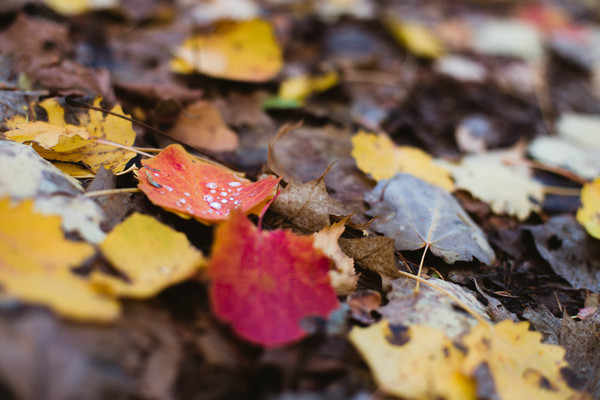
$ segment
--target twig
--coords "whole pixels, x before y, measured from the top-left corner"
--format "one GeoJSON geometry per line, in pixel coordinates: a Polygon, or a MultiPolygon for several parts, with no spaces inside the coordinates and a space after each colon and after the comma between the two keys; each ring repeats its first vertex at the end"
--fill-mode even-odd
{"type": "Polygon", "coordinates": [[[124,188],[122,189],[111,189],[101,190],[84,193],[85,198],[86,197],[95,197],[115,194],[126,193],[135,193],[140,192],[140,188],[124,188]]]}

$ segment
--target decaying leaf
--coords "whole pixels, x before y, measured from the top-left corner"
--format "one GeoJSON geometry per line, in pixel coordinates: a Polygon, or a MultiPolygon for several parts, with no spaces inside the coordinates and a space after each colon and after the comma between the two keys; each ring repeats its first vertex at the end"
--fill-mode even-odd
{"type": "Polygon", "coordinates": [[[349,218],[347,217],[342,220],[324,228],[318,232],[313,234],[314,247],[320,250],[334,262],[335,269],[329,271],[329,275],[332,285],[338,294],[345,295],[352,293],[356,288],[358,277],[354,268],[354,260],[346,255],[339,246],[338,239],[344,231],[346,222],[349,218]]]}
{"type": "Polygon", "coordinates": [[[494,398],[524,400],[535,399],[560,399],[577,398],[578,393],[569,387],[561,371],[569,365],[564,359],[565,350],[558,346],[541,344],[541,333],[529,331],[527,322],[514,323],[509,320],[505,320],[491,327],[481,324],[477,326],[463,338],[462,343],[468,349],[462,369],[463,373],[474,378],[478,381],[477,393],[479,398],[494,398]]]}
{"type": "Polygon", "coordinates": [[[5,140],[0,140],[0,170],[11,172],[0,174],[0,197],[9,197],[15,200],[34,199],[36,211],[49,215],[61,215],[63,229],[68,232],[76,232],[86,240],[92,243],[100,243],[106,235],[99,227],[104,218],[103,212],[94,201],[81,195],[82,191],[81,184],[73,178],[63,173],[39,155],[29,146],[5,140]]]}
{"type": "Polygon", "coordinates": [[[321,176],[311,181],[302,184],[298,184],[292,181],[285,187],[272,204],[270,209],[282,215],[288,222],[301,230],[308,232],[315,232],[320,230],[329,225],[329,203],[330,199],[325,186],[325,177],[331,166],[326,169],[321,176]]]}
{"type": "Polygon", "coordinates": [[[532,212],[540,211],[540,206],[544,198],[543,185],[532,179],[530,171],[522,168],[506,165],[502,161],[503,157],[511,155],[511,151],[498,151],[475,155],[465,156],[459,164],[446,163],[440,164],[450,171],[455,181],[455,188],[467,190],[474,196],[488,203],[495,214],[508,214],[522,220],[526,219],[532,212]]]}
{"type": "Polygon", "coordinates": [[[578,222],[582,224],[588,233],[596,239],[600,239],[600,178],[596,178],[593,182],[584,185],[581,191],[581,199],[582,207],[577,211],[576,218],[578,222]]]}
{"type": "Polygon", "coordinates": [[[553,270],[567,281],[576,289],[586,289],[598,294],[600,290],[600,248],[596,240],[587,235],[583,227],[570,216],[564,215],[553,217],[543,225],[533,226],[528,226],[524,228],[532,233],[536,247],[541,256],[547,261],[553,270]]]}
{"type": "MultiPolygon", "coordinates": [[[[6,138],[24,143],[33,143],[33,147],[43,158],[54,161],[81,163],[95,173],[102,166],[114,172],[122,171],[128,162],[135,156],[134,152],[108,144],[97,143],[96,139],[106,140],[124,146],[132,146],[136,135],[132,128],[132,122],[117,116],[90,109],[87,113],[81,112],[75,115],[66,116],[65,110],[57,98],[51,98],[36,104],[40,109],[37,119],[47,118],[47,125],[40,125],[39,121],[29,122],[24,116],[15,116],[6,123],[12,130],[5,133],[6,138]],[[77,122],[76,128],[65,121],[76,118],[77,122]],[[47,126],[52,131],[44,132],[43,126],[47,126]],[[87,135],[83,133],[82,129],[87,130],[87,135]]],[[[125,116],[120,104],[111,109],[112,113],[125,116]]],[[[102,98],[98,98],[94,100],[94,107],[100,107],[102,98]]]]}
{"type": "Polygon", "coordinates": [[[462,400],[467,399],[476,399],[474,380],[461,374],[461,368],[464,358],[463,354],[442,331],[424,326],[412,325],[408,327],[389,324],[387,319],[365,328],[354,327],[349,336],[350,340],[361,354],[369,366],[380,389],[387,394],[393,395],[408,399],[427,399],[438,398],[462,400]]]}
{"type": "Polygon", "coordinates": [[[9,199],[5,198],[0,201],[0,264],[2,272],[0,280],[4,293],[26,302],[47,306],[62,316],[84,321],[110,321],[119,315],[119,305],[115,300],[96,292],[85,279],[72,273],[70,268],[75,267],[95,253],[94,248],[86,243],[67,241],[60,228],[60,218],[56,216],[47,216],[34,212],[32,200],[24,201],[14,207],[9,199]]]}
{"type": "Polygon", "coordinates": [[[116,269],[127,277],[127,281],[121,278],[115,277],[100,273],[95,273],[91,276],[94,286],[112,295],[137,298],[147,298],[155,295],[168,286],[183,281],[192,275],[206,263],[201,253],[191,245],[183,233],[177,232],[152,217],[138,213],[134,213],[119,225],[115,227],[100,245],[100,250],[116,269]]]}
{"type": "Polygon", "coordinates": [[[267,232],[258,230],[248,218],[239,213],[234,213],[230,219],[217,227],[208,271],[211,282],[210,295],[213,311],[222,320],[230,323],[237,333],[250,342],[270,347],[287,344],[299,340],[307,334],[301,327],[302,319],[311,316],[326,317],[339,305],[328,276],[330,265],[329,259],[313,247],[312,237],[296,235],[289,231],[279,230],[267,232]]]}
{"type": "Polygon", "coordinates": [[[232,210],[238,209],[245,213],[259,212],[267,201],[274,196],[279,179],[271,176],[256,182],[242,178],[232,171],[222,166],[195,158],[185,151],[181,145],[170,145],[153,158],[142,161],[143,167],[138,171],[139,187],[153,203],[184,218],[192,217],[203,223],[216,223],[227,219],[232,210]]]}
{"type": "Polygon", "coordinates": [[[453,184],[447,170],[434,164],[432,157],[418,148],[407,146],[396,146],[392,140],[385,136],[360,131],[352,137],[353,150],[352,155],[355,159],[358,167],[364,172],[371,175],[377,181],[391,178],[398,173],[406,173],[443,188],[448,191],[453,191],[453,184]]]}
{"type": "Polygon", "coordinates": [[[388,180],[380,181],[374,189],[365,195],[365,200],[371,207],[367,214],[376,218],[371,225],[374,229],[395,240],[395,250],[416,250],[424,247],[428,244],[434,254],[443,258],[445,262],[452,264],[456,261],[471,261],[474,257],[489,266],[495,258],[494,253],[481,230],[447,191],[407,174],[399,174],[388,180]]]}
{"type": "MultiPolygon", "coordinates": [[[[403,325],[408,326],[417,325],[435,328],[443,332],[450,339],[454,340],[477,325],[477,320],[463,311],[447,296],[426,285],[422,286],[417,297],[414,293],[415,282],[404,277],[391,282],[392,289],[387,295],[388,303],[378,309],[381,315],[393,325],[403,325]]],[[[490,320],[485,308],[476,298],[472,292],[462,286],[446,281],[430,278],[429,282],[455,296],[483,318],[490,320]]]]}
{"type": "Polygon", "coordinates": [[[188,106],[179,116],[174,126],[169,130],[168,135],[172,138],[197,149],[204,149],[217,152],[224,151],[231,151],[236,149],[238,145],[238,135],[225,124],[219,111],[216,106],[207,101],[198,101],[188,106]]]}
{"type": "Polygon", "coordinates": [[[373,271],[381,276],[383,289],[386,291],[390,289],[390,281],[401,276],[398,271],[395,262],[394,240],[383,236],[374,236],[355,239],[340,238],[339,244],[344,253],[353,258],[356,265],[367,270],[373,271]]]}
{"type": "Polygon", "coordinates": [[[278,73],[282,66],[282,51],[276,40],[270,23],[261,19],[255,19],[241,22],[231,21],[224,21],[217,24],[215,29],[211,34],[191,36],[175,52],[176,56],[171,64],[172,70],[179,73],[188,73],[199,72],[214,77],[240,81],[263,82],[272,79],[278,73]]]}

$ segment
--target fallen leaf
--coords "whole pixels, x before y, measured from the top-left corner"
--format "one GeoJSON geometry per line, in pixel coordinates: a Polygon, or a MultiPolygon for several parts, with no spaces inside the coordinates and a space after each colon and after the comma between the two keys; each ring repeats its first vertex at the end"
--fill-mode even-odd
{"type": "Polygon", "coordinates": [[[169,130],[168,135],[174,139],[195,148],[208,150],[216,152],[225,151],[232,151],[236,149],[238,145],[238,135],[226,126],[219,111],[214,105],[207,101],[198,101],[188,106],[182,111],[173,127],[169,130]]]}
{"type": "Polygon", "coordinates": [[[115,268],[126,276],[127,280],[96,272],[91,275],[91,281],[95,287],[112,295],[137,298],[145,298],[154,296],[168,286],[178,283],[192,276],[205,262],[201,252],[192,246],[184,234],[176,231],[152,217],[138,213],[134,213],[113,229],[99,246],[102,253],[115,268]]]}
{"type": "Polygon", "coordinates": [[[353,150],[351,154],[355,159],[359,169],[368,174],[378,181],[391,178],[398,173],[406,173],[443,188],[448,191],[453,191],[453,184],[447,170],[434,164],[432,157],[420,149],[408,146],[396,146],[394,142],[385,136],[360,131],[352,137],[353,150]]]}
{"type": "Polygon", "coordinates": [[[334,20],[345,15],[351,16],[360,19],[369,19],[373,17],[375,11],[375,7],[372,0],[325,0],[313,3],[314,11],[322,18],[334,20]]]}
{"type": "Polygon", "coordinates": [[[199,221],[207,224],[219,222],[226,220],[232,210],[238,209],[245,213],[255,213],[261,210],[263,205],[274,196],[277,185],[280,179],[271,176],[256,182],[242,178],[232,171],[222,166],[195,158],[185,151],[181,145],[170,145],[153,158],[142,161],[143,167],[138,171],[139,187],[153,203],[184,218],[193,217],[199,221]]]}
{"type": "Polygon", "coordinates": [[[535,62],[540,60],[544,53],[543,42],[543,38],[541,34],[534,25],[514,19],[489,19],[484,21],[479,21],[471,28],[476,34],[472,35],[472,44],[476,52],[487,55],[498,56],[516,57],[529,62],[535,62]]]}
{"type": "Polygon", "coordinates": [[[528,331],[529,326],[527,322],[515,323],[509,320],[505,320],[493,326],[479,324],[463,338],[462,343],[468,350],[462,368],[463,373],[476,379],[478,383],[477,395],[481,398],[522,399],[557,399],[577,398],[577,392],[569,387],[562,372],[569,365],[564,359],[565,350],[561,347],[541,343],[541,333],[528,331]]]}
{"type": "Polygon", "coordinates": [[[596,293],[600,292],[600,248],[596,240],[589,236],[581,225],[576,222],[571,216],[563,215],[550,218],[545,224],[536,226],[527,226],[523,229],[530,231],[533,236],[536,248],[541,256],[546,260],[554,272],[564,278],[574,289],[586,289],[596,293]]]}
{"type": "Polygon", "coordinates": [[[5,140],[0,140],[0,171],[11,171],[10,174],[0,174],[0,197],[9,197],[14,200],[35,199],[35,210],[47,215],[60,215],[62,222],[62,228],[67,232],[76,232],[87,241],[93,243],[99,243],[104,239],[105,235],[100,226],[104,218],[103,212],[93,200],[82,196],[83,189],[77,180],[63,173],[43,158],[29,146],[5,140]]]}
{"type": "Polygon", "coordinates": [[[329,72],[321,75],[310,76],[308,75],[301,75],[289,78],[283,81],[280,85],[278,95],[278,99],[285,101],[293,101],[297,102],[298,106],[302,106],[307,98],[312,95],[326,91],[339,84],[340,78],[338,73],[334,71],[329,72]]]}
{"type": "MultiPolygon", "coordinates": [[[[418,296],[414,295],[415,282],[405,277],[391,281],[392,290],[387,295],[388,303],[377,310],[391,325],[400,325],[411,326],[416,325],[434,328],[443,332],[448,338],[455,340],[478,324],[478,321],[458,307],[454,301],[447,296],[426,285],[421,286],[418,296]]],[[[429,279],[428,281],[438,287],[452,294],[486,320],[490,320],[485,307],[478,301],[473,292],[457,284],[437,279],[429,279]]]]}
{"type": "Polygon", "coordinates": [[[46,5],[54,11],[65,16],[69,16],[80,15],[92,11],[118,7],[120,0],[42,0],[46,5]]]}
{"type": "Polygon", "coordinates": [[[313,234],[314,248],[319,249],[334,262],[335,269],[329,271],[330,283],[339,295],[346,295],[355,291],[358,279],[354,266],[354,260],[346,255],[339,246],[338,239],[344,231],[348,216],[342,220],[324,228],[320,231],[313,234]]]}
{"type": "Polygon", "coordinates": [[[47,216],[34,212],[32,200],[24,201],[13,207],[9,198],[0,199],[0,218],[3,222],[0,226],[0,263],[3,272],[0,280],[4,293],[23,301],[46,306],[63,316],[82,321],[111,321],[119,315],[119,305],[115,300],[95,292],[85,279],[72,273],[70,268],[78,266],[95,252],[94,247],[86,243],[69,241],[65,239],[60,227],[61,222],[59,216],[47,216]]]}
{"type": "Polygon", "coordinates": [[[455,181],[455,187],[469,192],[475,197],[489,204],[493,212],[497,214],[507,214],[516,217],[520,220],[524,220],[533,212],[539,212],[544,198],[543,185],[533,179],[529,170],[503,164],[503,158],[510,156],[514,153],[510,150],[489,152],[478,155],[470,155],[463,158],[459,164],[445,162],[441,164],[451,173],[455,181]]]}
{"type": "Polygon", "coordinates": [[[347,303],[352,315],[353,319],[367,325],[374,323],[376,320],[374,313],[381,304],[382,298],[379,292],[372,290],[359,290],[347,296],[347,303]]]}
{"type": "Polygon", "coordinates": [[[384,21],[386,27],[397,41],[404,45],[408,51],[420,57],[433,59],[438,58],[443,55],[444,51],[443,43],[428,27],[420,23],[412,21],[404,21],[394,18],[388,18],[384,21]]]}
{"type": "Polygon", "coordinates": [[[600,239],[600,178],[596,178],[593,182],[584,185],[581,191],[581,199],[582,207],[577,211],[576,218],[579,223],[583,225],[587,232],[596,239],[600,239]]]}
{"type": "MultiPolygon", "coordinates": [[[[46,134],[40,129],[37,121],[29,123],[25,117],[16,116],[6,123],[12,130],[5,134],[7,138],[23,143],[32,143],[37,152],[43,157],[51,161],[82,163],[88,168],[95,173],[103,166],[114,172],[122,171],[126,165],[136,154],[131,151],[113,145],[98,143],[96,139],[106,140],[127,147],[132,146],[136,136],[130,121],[110,114],[105,115],[100,111],[91,110],[74,115],[69,111],[69,117],[66,117],[65,110],[57,98],[51,98],[37,104],[40,109],[38,118],[47,118],[49,126],[56,134],[46,134]],[[76,130],[65,119],[76,118],[78,127],[87,129],[88,134],[86,139],[80,128],[76,130]],[[54,141],[57,141],[57,146],[46,147],[54,141]],[[66,133],[61,133],[60,128],[64,128],[66,133]],[[33,123],[32,129],[27,127],[33,123]]],[[[111,109],[112,113],[125,116],[119,104],[111,109]]],[[[93,106],[100,107],[102,99],[98,98],[94,100],[93,106]]]]}
{"type": "Polygon", "coordinates": [[[191,36],[175,52],[175,57],[172,61],[171,67],[174,72],[187,74],[195,72],[199,72],[213,77],[234,80],[254,82],[265,82],[276,76],[282,66],[282,51],[276,40],[270,23],[260,18],[242,22],[226,21],[218,23],[211,34],[191,36]]]}
{"type": "Polygon", "coordinates": [[[239,213],[234,213],[230,219],[217,227],[210,260],[208,272],[211,281],[210,296],[213,311],[218,318],[231,324],[236,333],[250,342],[269,347],[283,345],[299,340],[308,333],[300,326],[303,319],[312,316],[327,317],[338,305],[336,294],[330,283],[329,276],[330,260],[314,247],[312,237],[296,235],[289,231],[279,230],[267,232],[258,230],[248,218],[239,213]]]}
{"type": "Polygon", "coordinates": [[[394,240],[396,250],[416,250],[429,245],[433,254],[443,258],[449,265],[457,261],[471,261],[475,257],[484,264],[491,265],[495,256],[484,234],[452,196],[442,188],[430,184],[407,174],[398,174],[391,179],[380,181],[374,189],[365,195],[365,200],[371,207],[367,214],[376,218],[372,224],[373,229],[386,235],[394,240]]]}
{"type": "Polygon", "coordinates": [[[409,399],[425,399],[438,398],[462,400],[467,399],[477,399],[474,380],[461,374],[461,368],[465,355],[439,330],[423,326],[413,325],[408,327],[391,325],[386,319],[366,328],[354,327],[349,335],[350,340],[358,350],[368,364],[381,391],[387,394],[409,399]]]}
{"type": "Polygon", "coordinates": [[[382,286],[385,291],[390,290],[390,281],[398,278],[402,275],[398,271],[396,266],[395,259],[394,240],[383,236],[373,236],[354,239],[340,238],[339,244],[344,253],[353,258],[356,265],[364,269],[372,271],[380,275],[382,280],[382,286]]]}

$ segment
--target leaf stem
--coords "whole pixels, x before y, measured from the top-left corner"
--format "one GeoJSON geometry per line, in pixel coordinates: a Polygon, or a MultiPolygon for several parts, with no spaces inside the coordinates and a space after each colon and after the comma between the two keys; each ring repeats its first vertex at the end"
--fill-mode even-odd
{"type": "Polygon", "coordinates": [[[580,188],[572,188],[553,186],[544,186],[543,189],[545,194],[549,194],[565,196],[576,196],[574,197],[580,196],[581,190],[580,188]]]}
{"type": "Polygon", "coordinates": [[[94,191],[89,192],[85,193],[84,194],[85,197],[95,197],[115,194],[126,193],[135,193],[140,192],[140,188],[123,188],[121,189],[110,189],[94,191]]]}
{"type": "Polygon", "coordinates": [[[102,139],[97,138],[93,140],[98,143],[107,145],[112,146],[134,152],[139,154],[150,158],[154,156],[153,155],[136,149],[132,147],[123,145],[115,142],[110,141],[103,139],[102,139]]]}
{"type": "MultiPolygon", "coordinates": [[[[425,256],[430,245],[430,242],[428,241],[424,249],[420,263],[417,275],[419,278],[421,275],[422,269],[424,262],[425,256]]],[[[420,289],[420,282],[421,281],[417,280],[417,283],[413,293],[418,294],[420,289]]]]}

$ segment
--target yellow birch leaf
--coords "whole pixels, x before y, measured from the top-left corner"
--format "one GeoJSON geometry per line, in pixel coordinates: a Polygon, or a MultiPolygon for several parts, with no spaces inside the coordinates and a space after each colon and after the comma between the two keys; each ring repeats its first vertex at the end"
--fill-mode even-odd
{"type": "Polygon", "coordinates": [[[426,58],[437,58],[444,54],[444,50],[443,45],[439,38],[432,33],[426,26],[419,23],[402,21],[390,18],[385,24],[396,40],[401,43],[412,53],[418,56],[426,58]]]}
{"type": "Polygon", "coordinates": [[[255,82],[262,82],[267,81],[276,76],[283,64],[282,50],[277,42],[269,22],[259,19],[240,22],[224,21],[217,24],[213,33],[202,35],[196,35],[189,38],[176,50],[175,57],[171,63],[171,68],[174,72],[187,74],[197,72],[214,77],[233,80],[255,82]]]}
{"type": "Polygon", "coordinates": [[[377,181],[391,178],[398,173],[406,173],[414,176],[422,180],[438,186],[450,192],[453,190],[453,183],[447,170],[433,163],[433,158],[420,149],[408,146],[396,146],[392,140],[385,136],[360,131],[352,137],[353,148],[351,153],[355,160],[359,169],[365,173],[369,174],[377,181]]]}
{"type": "MultiPolygon", "coordinates": [[[[129,147],[133,145],[136,135],[132,128],[132,123],[125,119],[99,111],[93,110],[78,115],[78,126],[70,125],[65,120],[65,111],[56,98],[51,98],[41,102],[37,105],[44,109],[48,122],[34,121],[28,122],[23,116],[17,116],[6,122],[12,130],[7,133],[7,138],[22,143],[32,143],[35,150],[44,158],[51,161],[82,163],[95,173],[103,166],[113,172],[121,172],[136,153],[113,145],[97,143],[96,139],[106,140],[124,146],[129,147]],[[56,140],[58,146],[49,146],[56,140]],[[27,131],[30,135],[22,134],[27,131]],[[73,133],[70,137],[67,132],[73,133]],[[74,135],[79,136],[77,140],[74,135]]],[[[111,111],[116,114],[125,116],[120,105],[116,105],[111,111]]],[[[101,106],[101,98],[96,98],[93,105],[97,107],[101,106]]]]}
{"type": "Polygon", "coordinates": [[[462,343],[467,349],[466,356],[463,366],[463,373],[481,380],[482,397],[518,400],[540,399],[557,400],[576,398],[579,393],[569,387],[560,370],[569,365],[564,359],[565,350],[561,347],[555,345],[541,344],[542,335],[538,332],[528,331],[529,324],[525,322],[515,323],[510,320],[505,320],[491,327],[487,325],[479,324],[474,328],[463,338],[462,343]]]}
{"type": "Polygon", "coordinates": [[[335,268],[329,271],[329,275],[331,284],[339,295],[347,295],[355,291],[358,279],[354,266],[354,260],[346,255],[340,247],[338,243],[339,238],[345,229],[345,224],[349,217],[347,217],[340,221],[324,228],[313,234],[313,244],[314,248],[319,249],[334,262],[335,268]]]}
{"type": "Polygon", "coordinates": [[[365,328],[354,327],[349,336],[350,340],[361,354],[369,366],[380,389],[385,393],[407,399],[428,399],[441,398],[451,400],[475,399],[475,381],[461,374],[461,368],[464,358],[463,354],[441,330],[412,324],[409,328],[402,327],[403,331],[394,333],[386,319],[365,328]]]}
{"type": "Polygon", "coordinates": [[[597,239],[600,239],[600,177],[591,182],[584,185],[581,191],[581,199],[582,207],[577,211],[576,218],[578,222],[584,226],[589,235],[597,239]]]}
{"type": "Polygon", "coordinates": [[[153,296],[168,286],[182,281],[190,277],[200,268],[204,266],[206,262],[201,252],[192,246],[184,234],[176,231],[152,217],[134,212],[130,217],[113,229],[100,246],[102,252],[115,268],[126,275],[129,281],[99,273],[92,273],[92,281],[97,288],[115,295],[136,298],[145,298],[153,296]]]}
{"type": "Polygon", "coordinates": [[[83,146],[89,142],[89,132],[85,127],[81,127],[68,124],[64,126],[53,125],[42,121],[37,121],[28,123],[17,123],[14,128],[4,133],[5,138],[20,143],[34,143],[46,150],[52,150],[58,152],[69,151],[83,146]]]}
{"type": "Polygon", "coordinates": [[[6,294],[24,301],[47,306],[62,316],[85,321],[110,321],[119,315],[119,305],[115,300],[102,295],[93,290],[87,281],[71,272],[70,268],[78,266],[95,252],[93,246],[86,243],[79,243],[66,240],[61,229],[61,219],[57,216],[47,216],[33,211],[33,200],[27,200],[13,207],[7,198],[0,200],[0,254],[0,284],[6,294]]]}

